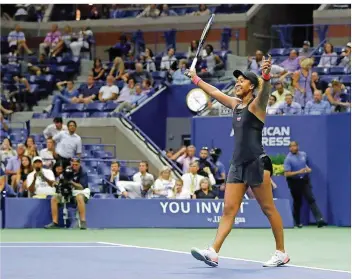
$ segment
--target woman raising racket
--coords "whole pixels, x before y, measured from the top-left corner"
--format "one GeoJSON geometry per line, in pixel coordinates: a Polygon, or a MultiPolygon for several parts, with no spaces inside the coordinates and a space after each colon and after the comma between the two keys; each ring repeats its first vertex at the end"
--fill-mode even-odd
{"type": "Polygon", "coordinates": [[[215,240],[210,248],[203,250],[193,248],[191,252],[196,259],[204,262],[210,266],[214,267],[218,266],[218,254],[225,239],[231,231],[235,217],[241,204],[244,195],[248,187],[250,186],[263,212],[267,217],[271,225],[276,244],[276,250],[274,254],[263,266],[268,267],[275,267],[283,265],[289,262],[289,257],[284,248],[284,237],[282,219],[274,204],[271,185],[272,165],[270,158],[265,153],[262,144],[262,131],[266,115],[266,107],[271,91],[270,81],[271,57],[266,60],[263,56],[262,71],[262,75],[260,79],[252,72],[242,72],[236,69],[233,74],[237,79],[234,91],[237,98],[228,96],[224,94],[214,87],[200,79],[193,70],[186,71],[186,75],[191,78],[193,83],[199,87],[209,95],[227,107],[233,109],[233,128],[235,137],[233,158],[229,171],[226,184],[223,215],[220,221],[215,240]],[[254,95],[254,90],[260,86],[256,98],[254,95]]]}

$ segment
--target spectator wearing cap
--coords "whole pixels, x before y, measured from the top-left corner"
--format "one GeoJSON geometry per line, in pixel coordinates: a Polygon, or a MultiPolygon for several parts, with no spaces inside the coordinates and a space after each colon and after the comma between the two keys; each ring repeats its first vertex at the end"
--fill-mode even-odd
{"type": "Polygon", "coordinates": [[[0,167],[0,191],[1,197],[5,196],[8,197],[15,197],[16,195],[16,194],[13,189],[8,183],[7,185],[6,175],[4,171],[0,167]]]}
{"type": "Polygon", "coordinates": [[[346,48],[342,51],[341,55],[340,60],[338,63],[338,66],[342,67],[346,67],[350,74],[351,68],[351,42],[349,42],[348,44],[347,42],[346,48]]]}
{"type": "Polygon", "coordinates": [[[45,138],[51,138],[53,137],[62,131],[68,131],[67,125],[63,124],[63,120],[62,117],[55,117],[53,120],[53,124],[48,125],[44,130],[43,133],[45,138]]]}
{"type": "Polygon", "coordinates": [[[186,148],[184,148],[182,149],[183,153],[179,158],[177,158],[176,162],[182,166],[182,169],[184,173],[188,172],[189,168],[191,163],[196,161],[200,158],[195,157],[196,149],[194,145],[191,145],[186,148]]]}
{"type": "Polygon", "coordinates": [[[278,109],[279,105],[277,101],[277,99],[275,95],[271,94],[269,97],[268,103],[266,109],[266,113],[269,115],[276,115],[278,113],[278,109]]]}
{"type": "Polygon", "coordinates": [[[334,48],[332,44],[330,43],[325,43],[324,48],[324,52],[321,57],[318,67],[332,67],[336,65],[337,59],[337,55],[335,51],[334,53],[334,48]]]}
{"type": "Polygon", "coordinates": [[[80,157],[82,150],[82,141],[80,136],[76,134],[77,125],[75,121],[71,120],[67,123],[68,127],[68,131],[63,131],[54,136],[53,139],[56,143],[56,147],[57,159],[62,161],[64,167],[69,166],[71,158],[76,157],[76,156],[80,157]]]}
{"type": "Polygon", "coordinates": [[[304,113],[306,114],[313,115],[330,114],[331,110],[331,108],[329,102],[323,100],[322,93],[320,90],[316,90],[314,93],[312,101],[308,101],[304,109],[304,113]]]}
{"type": "Polygon", "coordinates": [[[293,95],[291,94],[286,94],[285,97],[285,102],[280,103],[278,110],[279,114],[286,115],[292,115],[301,114],[301,105],[298,103],[293,101],[293,95]]]}
{"type": "Polygon", "coordinates": [[[284,68],[287,71],[291,73],[294,72],[299,69],[299,61],[297,51],[294,49],[293,48],[290,52],[289,57],[280,64],[280,66],[284,68]]]}
{"type": "MultiPolygon", "coordinates": [[[[69,182],[72,187],[72,195],[76,201],[80,218],[80,229],[83,230],[87,228],[86,223],[86,208],[85,203],[89,200],[90,196],[90,190],[88,186],[88,175],[81,166],[80,159],[76,157],[71,160],[70,164],[73,174],[73,178],[69,182]]],[[[58,204],[62,202],[62,198],[59,194],[52,197],[51,202],[52,222],[44,227],[47,229],[54,229],[58,227],[58,204]]]]}
{"type": "Polygon", "coordinates": [[[33,172],[29,173],[27,177],[27,186],[29,193],[33,194],[38,198],[43,198],[49,195],[55,195],[56,191],[54,186],[55,178],[54,174],[51,169],[43,169],[43,161],[41,157],[37,156],[32,159],[33,172]]]}
{"type": "Polygon", "coordinates": [[[303,45],[301,49],[300,48],[299,56],[304,57],[309,57],[310,53],[310,45],[311,47],[310,41],[307,40],[303,42],[303,45]]]}
{"type": "Polygon", "coordinates": [[[332,106],[332,110],[336,112],[341,112],[350,111],[350,104],[348,101],[347,95],[343,92],[344,86],[339,80],[334,80],[331,82],[331,86],[326,89],[325,94],[327,100],[330,104],[332,106]]]}
{"type": "Polygon", "coordinates": [[[167,54],[162,57],[160,68],[162,70],[169,70],[171,69],[171,65],[177,60],[174,54],[175,54],[175,49],[171,47],[171,48],[168,49],[167,54]]]}
{"type": "Polygon", "coordinates": [[[18,144],[17,147],[17,155],[12,157],[8,159],[5,171],[6,175],[8,175],[8,182],[12,185],[18,171],[20,169],[22,157],[24,156],[25,150],[25,145],[23,144],[18,144]]]}
{"type": "Polygon", "coordinates": [[[110,75],[106,78],[106,85],[100,88],[98,97],[99,101],[104,103],[110,101],[114,101],[118,98],[119,92],[119,88],[115,85],[114,84],[114,77],[110,75]]]}
{"type": "Polygon", "coordinates": [[[48,49],[53,50],[56,46],[60,40],[61,36],[61,32],[58,29],[58,25],[56,24],[52,24],[51,31],[47,33],[43,43],[40,43],[39,48],[39,53],[42,54],[47,54],[47,51],[48,49]]]}
{"type": "Polygon", "coordinates": [[[275,84],[275,89],[276,89],[271,95],[275,96],[277,103],[280,104],[280,103],[285,101],[285,95],[287,94],[291,94],[291,92],[289,90],[285,89],[282,82],[281,81],[277,81],[275,84]]]}

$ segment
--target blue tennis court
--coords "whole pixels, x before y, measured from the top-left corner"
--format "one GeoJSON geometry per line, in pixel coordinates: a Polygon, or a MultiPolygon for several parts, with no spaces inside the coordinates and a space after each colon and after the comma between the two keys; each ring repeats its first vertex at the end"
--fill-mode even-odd
{"type": "Polygon", "coordinates": [[[44,242],[32,243],[21,242],[1,243],[1,278],[8,279],[75,279],[79,278],[92,279],[102,278],[107,279],[115,279],[119,278],[128,279],[136,278],[171,279],[182,278],[186,279],[197,278],[209,278],[274,279],[294,278],[309,279],[344,279],[351,278],[350,272],[310,267],[304,267],[292,265],[278,268],[262,268],[261,262],[227,257],[222,257],[218,268],[210,268],[203,263],[193,259],[190,253],[163,249],[127,245],[105,242],[44,242]]]}

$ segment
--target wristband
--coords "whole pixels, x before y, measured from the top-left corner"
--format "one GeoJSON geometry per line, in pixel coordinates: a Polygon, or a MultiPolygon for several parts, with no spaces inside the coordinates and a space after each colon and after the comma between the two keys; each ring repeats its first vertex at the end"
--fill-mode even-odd
{"type": "Polygon", "coordinates": [[[270,71],[267,75],[265,72],[262,72],[262,77],[265,81],[269,81],[271,77],[270,75],[270,71]]]}
{"type": "Polygon", "coordinates": [[[197,76],[195,76],[192,78],[192,82],[196,85],[198,85],[198,84],[202,79],[197,76]]]}

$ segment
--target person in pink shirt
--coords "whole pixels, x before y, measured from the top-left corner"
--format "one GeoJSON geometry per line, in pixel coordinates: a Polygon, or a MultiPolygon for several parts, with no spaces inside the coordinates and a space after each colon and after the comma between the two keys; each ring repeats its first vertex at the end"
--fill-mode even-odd
{"type": "Polygon", "coordinates": [[[60,40],[61,36],[61,32],[58,30],[58,26],[57,24],[53,24],[51,28],[51,32],[48,32],[45,38],[43,43],[40,43],[39,48],[39,54],[47,54],[48,49],[52,51],[60,40]]]}

